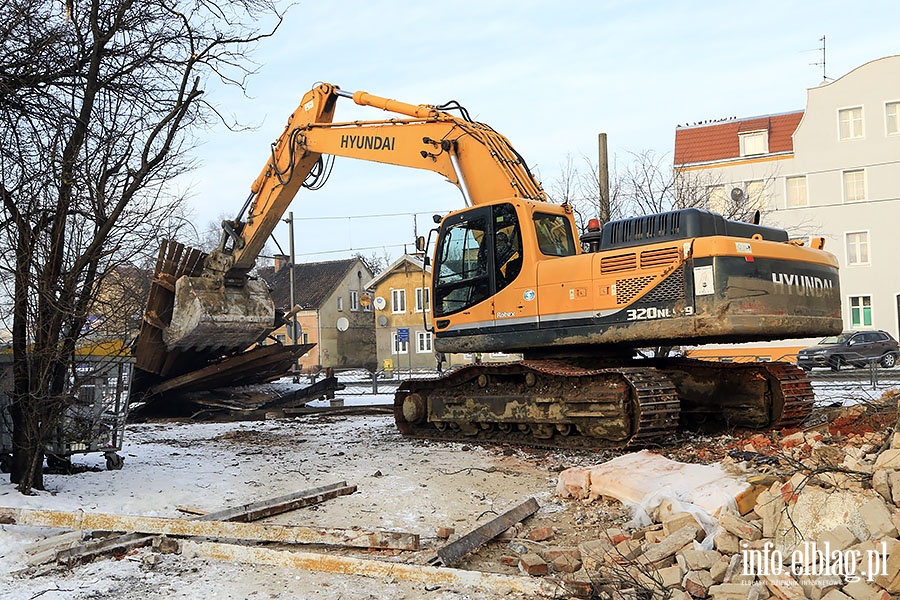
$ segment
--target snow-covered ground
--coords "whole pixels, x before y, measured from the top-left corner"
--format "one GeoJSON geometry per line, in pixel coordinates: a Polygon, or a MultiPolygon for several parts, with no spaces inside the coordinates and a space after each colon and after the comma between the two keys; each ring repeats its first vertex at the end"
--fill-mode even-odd
{"type": "MultiPolygon", "coordinates": [[[[19,494],[4,475],[0,480],[0,506],[76,510],[149,516],[186,517],[176,507],[188,506],[211,511],[340,481],[359,486],[355,494],[275,517],[273,522],[318,526],[386,529],[420,534],[426,548],[437,543],[434,537],[437,527],[448,526],[466,532],[533,495],[548,512],[560,509],[550,502],[557,470],[578,460],[558,453],[531,455],[496,448],[405,440],[396,433],[391,416],[307,416],[259,422],[211,423],[156,423],[129,426],[125,434],[124,469],[106,472],[102,455],[75,456],[73,463],[90,469],[73,475],[46,475],[47,490],[28,497],[19,494]]],[[[119,560],[103,559],[70,570],[28,579],[14,574],[24,567],[27,545],[54,533],[55,529],[0,525],[0,600],[115,598],[119,599],[192,598],[254,599],[277,598],[380,598],[446,600],[494,597],[487,590],[435,588],[426,584],[304,571],[284,567],[245,565],[163,554],[155,565],[147,548],[119,560]]],[[[815,388],[819,404],[867,402],[879,398],[885,389],[873,390],[867,382],[816,382],[815,388]]],[[[345,404],[391,404],[391,395],[341,395],[345,404]]]]}

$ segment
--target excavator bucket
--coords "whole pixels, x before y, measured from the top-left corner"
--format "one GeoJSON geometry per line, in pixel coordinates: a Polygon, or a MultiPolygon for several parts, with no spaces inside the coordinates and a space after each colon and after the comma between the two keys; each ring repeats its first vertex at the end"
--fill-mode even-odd
{"type": "Polygon", "coordinates": [[[275,309],[266,284],[258,280],[250,280],[242,287],[217,286],[210,278],[183,276],[175,282],[175,296],[171,322],[163,332],[163,340],[169,350],[186,350],[213,349],[225,351],[244,350],[276,327],[275,309]]]}

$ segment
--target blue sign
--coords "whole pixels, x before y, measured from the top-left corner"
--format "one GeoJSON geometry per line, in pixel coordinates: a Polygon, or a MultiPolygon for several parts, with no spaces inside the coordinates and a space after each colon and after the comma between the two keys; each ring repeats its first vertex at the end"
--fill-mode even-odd
{"type": "Polygon", "coordinates": [[[402,342],[409,343],[409,328],[398,328],[397,333],[397,338],[398,342],[402,342]]]}

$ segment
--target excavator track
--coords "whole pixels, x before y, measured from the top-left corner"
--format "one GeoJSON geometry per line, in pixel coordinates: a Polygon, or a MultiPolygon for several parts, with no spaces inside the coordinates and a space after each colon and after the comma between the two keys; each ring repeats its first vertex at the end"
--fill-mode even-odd
{"type": "Polygon", "coordinates": [[[652,368],[592,368],[556,360],[525,360],[520,362],[469,365],[438,378],[410,380],[403,383],[395,396],[394,411],[396,424],[403,435],[422,439],[466,440],[527,445],[535,447],[588,449],[654,445],[666,440],[676,432],[679,419],[679,402],[672,382],[663,374],[652,368]]]}
{"type": "Polygon", "coordinates": [[[469,365],[437,378],[409,380],[402,384],[395,395],[394,412],[396,425],[403,435],[411,438],[520,444],[534,447],[584,449],[642,447],[666,444],[679,428],[720,431],[734,429],[770,429],[799,426],[812,412],[813,392],[809,380],[800,369],[785,363],[719,363],[682,359],[627,361],[621,366],[591,366],[575,360],[525,360],[517,362],[469,365]]]}

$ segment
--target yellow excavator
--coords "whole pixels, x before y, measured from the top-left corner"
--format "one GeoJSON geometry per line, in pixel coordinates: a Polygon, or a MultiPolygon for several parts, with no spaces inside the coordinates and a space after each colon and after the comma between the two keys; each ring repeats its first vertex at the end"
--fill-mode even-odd
{"type": "Polygon", "coordinates": [[[431,258],[434,348],[441,352],[512,352],[524,355],[520,362],[469,365],[434,379],[404,381],[395,397],[395,420],[404,436],[478,439],[573,447],[643,445],[661,442],[683,424],[759,428],[794,426],[808,417],[814,395],[804,372],[786,363],[716,363],[664,357],[644,358],[639,351],[645,348],[725,342],[732,343],[829,335],[842,331],[837,261],[817,240],[812,247],[790,240],[785,230],[730,220],[706,210],[688,209],[626,219],[591,228],[579,238],[571,206],[552,204],[524,160],[503,135],[472,119],[460,104],[413,105],[361,92],[350,93],[324,83],[308,92],[289,120],[236,220],[224,222],[222,242],[201,266],[175,280],[173,305],[162,334],[168,352],[240,352],[274,329],[280,321],[264,283],[248,277],[265,242],[302,186],[315,189],[329,173],[329,157],[339,156],[435,171],[460,188],[467,206],[441,219],[431,258]],[[387,119],[334,122],[334,112],[339,98],[392,113],[387,119]]]}

